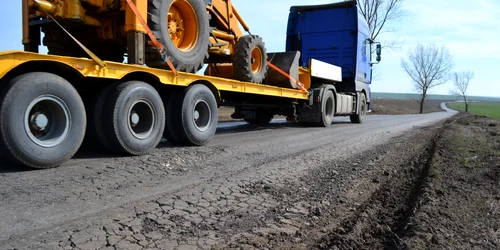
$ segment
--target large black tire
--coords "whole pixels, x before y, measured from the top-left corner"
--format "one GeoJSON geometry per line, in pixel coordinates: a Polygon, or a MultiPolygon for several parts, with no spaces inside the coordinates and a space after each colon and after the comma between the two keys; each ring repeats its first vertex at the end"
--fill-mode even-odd
{"type": "Polygon", "coordinates": [[[237,80],[248,82],[257,83],[262,83],[265,77],[267,70],[267,55],[265,45],[263,41],[259,36],[252,35],[248,35],[240,38],[237,42],[234,55],[233,61],[234,75],[237,80]]]}
{"type": "Polygon", "coordinates": [[[0,108],[0,149],[5,156],[15,164],[20,164],[36,168],[49,168],[58,166],[72,157],[80,147],[84,138],[86,123],[86,115],[83,102],[77,91],[68,81],[54,74],[39,72],[34,72],[21,75],[11,80],[2,92],[0,108]]]}
{"type": "MultiPolygon", "coordinates": [[[[206,3],[202,0],[149,0],[148,9],[148,24],[156,37],[164,46],[166,51],[176,70],[185,72],[194,73],[198,71],[203,67],[204,61],[208,58],[209,38],[210,29],[209,24],[209,17],[206,10],[206,3]],[[182,30],[173,33],[179,35],[180,39],[174,43],[170,35],[169,28],[167,24],[169,11],[171,8],[179,10],[171,13],[181,13],[178,15],[172,15],[173,21],[178,21],[171,24],[177,23],[177,28],[182,26],[186,35],[182,36],[182,30]],[[183,21],[178,20],[175,16],[179,16],[183,21]]],[[[158,52],[155,48],[148,46],[146,49],[146,65],[158,68],[168,68],[158,52]]]]}
{"type": "Polygon", "coordinates": [[[256,111],[256,115],[255,118],[244,118],[244,122],[245,121],[250,124],[255,125],[265,125],[269,124],[272,120],[274,116],[274,115],[267,113],[263,111],[256,111]]]}
{"type": "Polygon", "coordinates": [[[162,137],[165,123],[165,113],[163,103],[161,98],[157,91],[149,84],[139,81],[130,81],[118,85],[110,94],[108,103],[103,114],[103,130],[109,144],[111,151],[133,155],[143,155],[148,153],[157,146],[162,137]]]}
{"type": "Polygon", "coordinates": [[[111,93],[116,87],[119,83],[115,83],[107,86],[94,96],[87,107],[87,131],[84,143],[88,149],[102,149],[112,151],[110,144],[106,135],[104,131],[103,122],[106,118],[103,115],[104,108],[108,105],[108,100],[111,93]]]}
{"type": "Polygon", "coordinates": [[[321,102],[322,106],[321,119],[318,124],[319,126],[324,127],[328,127],[332,124],[335,113],[335,101],[334,94],[332,91],[328,90],[323,94],[321,102]]]}
{"type": "Polygon", "coordinates": [[[182,143],[188,146],[201,146],[206,144],[214,135],[216,131],[218,123],[218,107],[216,99],[213,93],[207,86],[199,84],[190,86],[183,91],[181,102],[180,110],[174,111],[174,116],[172,122],[176,124],[179,134],[179,138],[182,143]]]}
{"type": "Polygon", "coordinates": [[[355,115],[351,115],[350,118],[351,122],[354,123],[361,124],[363,121],[365,114],[366,116],[367,110],[367,102],[366,97],[364,93],[361,93],[360,96],[360,111],[355,115]]]}
{"type": "Polygon", "coordinates": [[[164,95],[163,102],[164,100],[166,116],[165,127],[163,135],[169,142],[175,145],[182,144],[184,143],[180,135],[180,122],[175,120],[179,118],[181,113],[182,99],[182,95],[181,90],[175,89],[164,95]]]}

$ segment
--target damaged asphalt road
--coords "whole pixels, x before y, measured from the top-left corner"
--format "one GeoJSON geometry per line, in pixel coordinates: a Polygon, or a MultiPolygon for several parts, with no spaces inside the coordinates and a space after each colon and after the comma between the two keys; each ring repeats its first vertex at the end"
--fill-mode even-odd
{"type": "Polygon", "coordinates": [[[36,171],[6,166],[0,167],[0,249],[204,249],[243,246],[250,248],[286,248],[286,243],[311,245],[311,237],[304,232],[321,224],[321,218],[333,212],[354,211],[357,204],[349,204],[350,199],[368,198],[373,184],[373,171],[391,171],[376,168],[376,164],[361,164],[365,161],[373,161],[388,152],[402,152],[386,158],[395,163],[413,157],[417,148],[426,146],[425,138],[412,134],[424,132],[421,128],[449,117],[453,113],[441,112],[422,115],[384,116],[367,116],[364,124],[356,125],[339,118],[330,128],[310,128],[280,123],[264,127],[245,125],[220,129],[209,145],[197,148],[172,147],[168,142],[163,143],[150,155],[139,157],[126,157],[96,153],[81,153],[60,168],[36,171]],[[402,146],[411,134],[413,139],[406,147],[402,146]],[[322,187],[315,193],[310,193],[315,187],[322,187]],[[357,191],[367,184],[365,192],[357,191]],[[369,186],[364,180],[371,180],[369,186]],[[326,181],[322,176],[329,176],[326,181]]]}

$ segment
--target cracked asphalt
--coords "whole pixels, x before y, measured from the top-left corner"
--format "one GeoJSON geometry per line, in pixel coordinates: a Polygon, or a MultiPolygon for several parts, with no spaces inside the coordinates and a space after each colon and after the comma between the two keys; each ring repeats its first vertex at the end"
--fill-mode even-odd
{"type": "MultiPolygon", "coordinates": [[[[351,124],[342,118],[337,118],[329,129],[304,127],[277,121],[270,126],[258,127],[239,123],[221,124],[216,135],[210,143],[203,147],[175,147],[164,141],[152,154],[139,157],[127,157],[91,152],[79,152],[75,158],[58,168],[46,170],[30,170],[8,165],[0,158],[0,249],[209,249],[228,248],[230,242],[239,242],[250,234],[257,237],[270,237],[277,235],[290,238],[292,242],[300,242],[301,230],[312,222],[296,218],[321,216],[329,205],[328,200],[313,204],[309,202],[297,200],[283,208],[283,199],[297,180],[319,168],[328,167],[340,177],[334,180],[337,188],[348,188],[359,177],[353,169],[358,165],[333,164],[333,162],[348,162],[367,151],[375,149],[397,137],[452,116],[453,112],[441,112],[422,115],[382,116],[368,116],[362,125],[351,124]]],[[[308,192],[308,185],[293,190],[299,192],[308,192]]],[[[261,249],[265,247],[254,242],[253,247],[261,249]]],[[[363,165],[362,171],[369,170],[371,165],[363,165]]]]}

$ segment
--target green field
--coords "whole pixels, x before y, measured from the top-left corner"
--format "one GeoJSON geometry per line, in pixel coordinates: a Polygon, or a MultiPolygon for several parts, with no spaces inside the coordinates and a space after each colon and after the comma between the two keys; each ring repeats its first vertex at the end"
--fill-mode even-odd
{"type": "MultiPolygon", "coordinates": [[[[479,115],[482,115],[498,119],[500,119],[500,103],[470,103],[469,106],[469,112],[479,115]]],[[[456,110],[465,111],[465,104],[463,103],[448,103],[447,105],[451,108],[456,110]]]]}

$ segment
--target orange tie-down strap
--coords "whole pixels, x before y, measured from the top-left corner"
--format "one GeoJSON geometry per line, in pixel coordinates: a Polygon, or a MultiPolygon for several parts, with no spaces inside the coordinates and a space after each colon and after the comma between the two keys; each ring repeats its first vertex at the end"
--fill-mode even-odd
{"type": "Polygon", "coordinates": [[[269,66],[284,76],[288,78],[297,84],[300,91],[301,90],[307,92],[307,90],[303,84],[299,81],[294,78],[290,75],[285,72],[275,65],[268,61],[267,64],[269,66]]]}
{"type": "Polygon", "coordinates": [[[152,42],[153,46],[157,48],[162,56],[162,57],[164,61],[169,67],[176,77],[178,73],[176,69],[173,65],[170,59],[169,59],[164,47],[157,39],[154,35],[144,19],[140,14],[137,8],[134,3],[130,0],[126,0],[129,6],[136,16],[141,24],[145,29],[152,42]]]}

